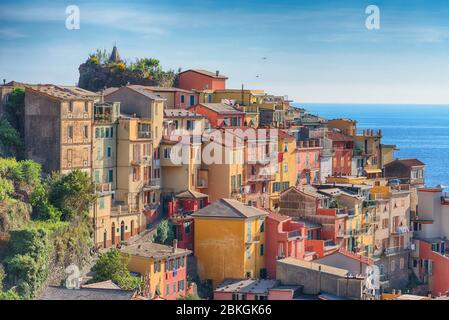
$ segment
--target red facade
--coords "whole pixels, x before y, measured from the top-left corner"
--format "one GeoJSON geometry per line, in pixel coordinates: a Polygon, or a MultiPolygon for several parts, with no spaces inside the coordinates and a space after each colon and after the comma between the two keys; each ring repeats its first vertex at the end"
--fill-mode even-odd
{"type": "Polygon", "coordinates": [[[227,77],[217,74],[217,72],[214,73],[202,70],[186,70],[188,71],[181,72],[178,76],[178,87],[185,90],[196,90],[200,91],[205,90],[213,90],[226,89],[226,81],[227,77]]]}

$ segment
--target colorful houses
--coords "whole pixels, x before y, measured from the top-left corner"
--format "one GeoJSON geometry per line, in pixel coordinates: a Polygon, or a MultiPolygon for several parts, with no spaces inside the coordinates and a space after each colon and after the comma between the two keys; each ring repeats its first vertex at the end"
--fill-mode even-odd
{"type": "Polygon", "coordinates": [[[140,274],[145,283],[143,293],[144,296],[150,299],[162,298],[168,300],[174,300],[187,294],[189,290],[186,278],[187,256],[191,253],[189,250],[177,248],[177,244],[175,240],[173,247],[150,242],[135,244],[123,247],[121,251],[125,256],[129,257],[128,267],[129,271],[140,274]]]}
{"type": "Polygon", "coordinates": [[[332,158],[332,176],[350,176],[352,173],[351,165],[352,167],[352,156],[354,147],[354,143],[353,139],[339,132],[333,131],[327,132],[327,136],[332,142],[333,153],[332,158]]]}
{"type": "Polygon", "coordinates": [[[268,214],[267,212],[251,206],[246,205],[234,199],[219,199],[206,207],[192,214],[194,218],[194,254],[197,260],[197,271],[201,280],[210,282],[215,287],[225,279],[265,278],[267,274],[265,263],[265,219],[268,214]]]}

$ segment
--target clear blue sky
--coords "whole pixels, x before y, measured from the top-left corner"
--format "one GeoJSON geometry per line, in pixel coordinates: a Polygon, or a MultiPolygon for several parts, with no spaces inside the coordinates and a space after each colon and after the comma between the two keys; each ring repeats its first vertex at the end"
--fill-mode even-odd
{"type": "Polygon", "coordinates": [[[116,42],[122,58],[151,57],[159,58],[165,68],[203,68],[213,71],[217,70],[230,77],[228,87],[240,87],[242,83],[248,88],[261,89],[277,94],[286,94],[297,102],[449,103],[449,2],[445,0],[419,1],[415,0],[375,1],[355,0],[331,1],[236,1],[232,0],[170,1],[23,1],[2,1],[0,3],[0,78],[35,83],[75,84],[78,79],[78,67],[96,47],[109,50],[116,42]],[[67,30],[65,26],[65,7],[72,4],[78,5],[81,11],[81,30],[67,30]],[[365,29],[365,8],[371,4],[380,6],[381,30],[365,29]]]}

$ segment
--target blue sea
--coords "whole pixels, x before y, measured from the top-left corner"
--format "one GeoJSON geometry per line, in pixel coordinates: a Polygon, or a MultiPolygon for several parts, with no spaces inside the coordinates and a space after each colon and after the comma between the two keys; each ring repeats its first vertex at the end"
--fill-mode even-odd
{"type": "Polygon", "coordinates": [[[397,158],[418,158],[426,164],[425,178],[427,186],[435,186],[439,184],[449,187],[449,106],[437,105],[397,105],[365,104],[309,104],[294,104],[304,108],[311,113],[327,118],[349,118],[357,120],[358,129],[370,128],[375,129],[382,129],[383,135],[382,144],[395,144],[400,150],[395,152],[397,158]]]}

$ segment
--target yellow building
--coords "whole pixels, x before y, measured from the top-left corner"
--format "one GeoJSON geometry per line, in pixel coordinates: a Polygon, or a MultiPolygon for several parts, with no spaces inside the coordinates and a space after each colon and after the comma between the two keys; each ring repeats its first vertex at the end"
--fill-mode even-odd
{"type": "Polygon", "coordinates": [[[192,252],[188,250],[176,247],[176,242],[173,247],[155,243],[146,242],[123,247],[120,251],[129,258],[128,265],[128,270],[140,274],[145,283],[143,294],[151,299],[161,298],[171,300],[185,295],[188,290],[186,276],[187,262],[186,257],[192,252]]]}
{"type": "Polygon", "coordinates": [[[211,281],[214,288],[225,279],[230,278],[236,279],[265,277],[266,273],[264,252],[265,248],[265,218],[268,214],[267,212],[245,204],[233,199],[221,199],[192,214],[194,221],[194,230],[195,256],[197,260],[198,275],[202,281],[211,281]]]}
{"type": "Polygon", "coordinates": [[[270,209],[276,209],[279,205],[279,198],[280,192],[286,190],[291,186],[295,186],[297,178],[296,157],[296,138],[282,130],[278,130],[278,145],[277,143],[278,152],[277,162],[274,166],[274,171],[275,179],[270,182],[269,190],[270,194],[270,209]]]}

